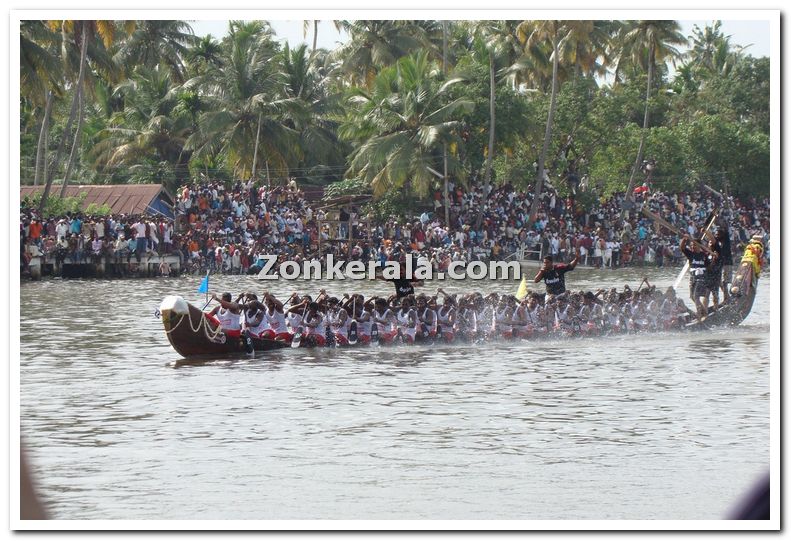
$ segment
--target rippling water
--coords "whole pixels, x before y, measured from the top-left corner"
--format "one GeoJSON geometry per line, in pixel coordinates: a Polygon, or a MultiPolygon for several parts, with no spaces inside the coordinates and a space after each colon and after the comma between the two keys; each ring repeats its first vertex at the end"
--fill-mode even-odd
{"type": "MultiPolygon", "coordinates": [[[[285,350],[180,367],[154,312],[163,296],[177,293],[202,306],[197,277],[124,281],[54,280],[21,284],[21,432],[44,502],[54,519],[721,519],[769,463],[769,275],[761,280],[753,312],[740,327],[703,333],[675,333],[557,341],[340,350],[285,350]]],[[[643,274],[633,269],[607,272],[578,269],[567,279],[571,288],[636,286],[643,274]]],[[[275,294],[287,297],[294,288],[314,293],[322,286],[335,295],[347,287],[366,293],[390,293],[390,284],[378,282],[265,283],[275,294]]],[[[263,284],[251,277],[212,277],[212,291],[261,290],[263,284]]],[[[517,283],[443,282],[445,290],[515,291],[517,283]]],[[[676,270],[645,270],[660,287],[674,282],[676,270]]]]}

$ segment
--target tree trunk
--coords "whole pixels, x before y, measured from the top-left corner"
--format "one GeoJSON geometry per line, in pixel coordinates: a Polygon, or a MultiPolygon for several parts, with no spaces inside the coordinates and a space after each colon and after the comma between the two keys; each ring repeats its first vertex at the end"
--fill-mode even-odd
{"type": "Polygon", "coordinates": [[[39,214],[42,214],[48,198],[54,178],[53,178],[60,166],[60,163],[66,140],[71,129],[77,111],[78,99],[77,91],[75,88],[75,94],[73,98],[69,116],[60,141],[52,164],[45,177],[46,181],[43,193],[39,203],[39,214]]]}
{"type": "Polygon", "coordinates": [[[41,178],[42,169],[44,169],[43,165],[46,163],[46,149],[45,145],[46,135],[48,131],[49,119],[51,112],[53,97],[52,91],[47,91],[45,108],[37,146],[37,150],[35,166],[34,186],[38,185],[41,178]]]}
{"type": "Polygon", "coordinates": [[[488,196],[491,180],[491,176],[492,162],[494,153],[495,133],[495,77],[494,54],[490,49],[489,54],[490,95],[489,111],[490,113],[490,128],[487,159],[485,173],[484,194],[488,196]]]}
{"type": "Polygon", "coordinates": [[[313,23],[314,23],[313,40],[312,48],[312,52],[315,52],[317,45],[317,32],[318,20],[314,20],[313,23]]]}
{"type": "Polygon", "coordinates": [[[556,99],[557,95],[559,55],[557,41],[553,40],[553,72],[550,107],[548,114],[545,132],[545,137],[541,153],[539,157],[537,176],[534,191],[534,195],[528,220],[528,228],[532,226],[536,219],[539,205],[539,199],[542,191],[545,172],[544,169],[552,133],[553,120],[556,106],[556,99]]]}
{"type": "Polygon", "coordinates": [[[79,146],[84,115],[84,85],[88,35],[88,21],[83,21],[83,27],[80,60],[80,66],[77,85],[77,95],[79,111],[78,112],[78,121],[67,166],[60,193],[61,198],[65,197],[66,190],[76,155],[79,146]]]}
{"type": "Polygon", "coordinates": [[[79,107],[77,124],[70,154],[63,180],[60,192],[60,198],[65,197],[66,191],[79,145],[84,115],[84,97],[82,88],[78,89],[79,99],[79,107]]]}
{"type": "MultiPolygon", "coordinates": [[[[443,144],[443,168],[444,200],[444,223],[447,228],[449,225],[449,206],[448,183],[448,166],[447,143],[443,144]]],[[[447,21],[442,21],[443,33],[443,76],[447,75],[447,21]]]]}
{"type": "Polygon", "coordinates": [[[49,148],[49,130],[47,130],[44,135],[44,146],[43,144],[44,152],[42,158],[43,165],[42,178],[47,180],[48,176],[48,165],[49,167],[48,153],[47,149],[49,148]]]}
{"type": "Polygon", "coordinates": [[[262,118],[262,112],[259,113],[255,143],[253,161],[252,168],[251,177],[255,182],[256,176],[257,156],[259,143],[261,122],[262,118]]]}
{"type": "Polygon", "coordinates": [[[633,193],[636,174],[642,163],[643,153],[646,134],[648,129],[649,117],[649,102],[651,91],[653,74],[654,60],[654,47],[652,43],[649,48],[648,70],[647,83],[646,98],[644,114],[644,119],[638,151],[637,157],[632,169],[627,189],[626,197],[631,201],[634,201],[633,193]]]}
{"type": "Polygon", "coordinates": [[[479,229],[482,221],[484,205],[490,192],[492,163],[494,151],[495,133],[495,82],[494,78],[495,74],[494,57],[493,51],[489,50],[490,99],[489,108],[490,115],[489,138],[487,157],[484,177],[483,200],[481,207],[478,212],[475,229],[479,229]]]}

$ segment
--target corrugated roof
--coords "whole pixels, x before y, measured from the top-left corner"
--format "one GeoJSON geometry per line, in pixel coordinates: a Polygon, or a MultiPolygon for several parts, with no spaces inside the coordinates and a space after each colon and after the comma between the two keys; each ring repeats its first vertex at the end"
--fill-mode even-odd
{"type": "MultiPolygon", "coordinates": [[[[162,192],[166,202],[173,205],[174,199],[161,184],[131,184],[129,185],[77,185],[67,186],[65,197],[76,197],[85,192],[82,208],[84,211],[92,202],[100,206],[105,204],[109,206],[114,214],[144,214],[152,201],[162,192]]],[[[22,186],[20,192],[20,198],[29,197],[44,190],[42,186],[22,186]]],[[[59,194],[60,186],[53,185],[51,193],[59,194]]]]}

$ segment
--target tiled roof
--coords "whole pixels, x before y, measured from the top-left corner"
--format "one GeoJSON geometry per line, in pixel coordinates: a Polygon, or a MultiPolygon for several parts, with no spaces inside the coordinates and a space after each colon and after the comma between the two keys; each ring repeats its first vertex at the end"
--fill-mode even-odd
{"type": "MultiPolygon", "coordinates": [[[[84,211],[92,202],[100,206],[105,204],[111,207],[113,214],[141,214],[145,212],[151,202],[162,192],[167,203],[173,205],[173,198],[161,184],[131,184],[127,185],[78,185],[67,186],[65,197],[76,197],[85,192],[82,208],[84,211]]],[[[28,197],[43,190],[43,186],[21,186],[20,198],[28,197]]],[[[61,187],[53,184],[50,194],[58,195],[61,187]]]]}

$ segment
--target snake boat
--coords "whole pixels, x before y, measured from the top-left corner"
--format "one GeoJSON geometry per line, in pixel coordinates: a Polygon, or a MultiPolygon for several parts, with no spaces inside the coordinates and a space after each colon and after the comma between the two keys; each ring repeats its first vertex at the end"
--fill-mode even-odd
{"type": "MultiPolygon", "coordinates": [[[[292,346],[289,342],[281,340],[239,337],[227,335],[220,327],[218,321],[179,296],[168,296],[162,301],[159,310],[166,335],[174,350],[186,359],[203,358],[263,351],[285,348],[292,346]]],[[[700,323],[692,314],[686,316],[682,328],[686,330],[699,330],[722,326],[734,326],[740,324],[749,314],[752,308],[762,267],[764,246],[759,239],[754,238],[749,243],[733,278],[728,300],[721,303],[717,311],[710,308],[708,316],[700,323]]],[[[589,336],[597,333],[571,331],[562,334],[568,336],[580,335],[589,336]]],[[[337,346],[340,347],[364,347],[361,342],[353,346],[337,346]]],[[[612,328],[599,333],[613,333],[612,328]]],[[[311,346],[307,340],[302,346],[311,346]]]]}

